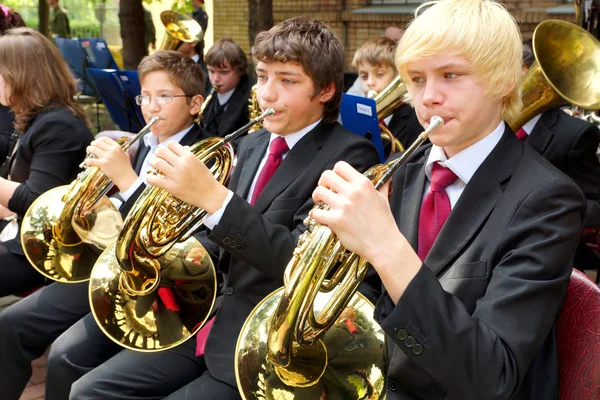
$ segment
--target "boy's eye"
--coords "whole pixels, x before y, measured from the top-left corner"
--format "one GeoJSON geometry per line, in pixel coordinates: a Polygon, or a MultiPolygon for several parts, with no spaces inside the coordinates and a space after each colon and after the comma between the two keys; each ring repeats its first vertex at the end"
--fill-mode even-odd
{"type": "Polygon", "coordinates": [[[296,82],[286,79],[285,79],[282,81],[286,84],[293,84],[296,82]]]}
{"type": "Polygon", "coordinates": [[[262,75],[258,75],[257,78],[258,81],[262,81],[266,79],[266,76],[262,75]]]}
{"type": "Polygon", "coordinates": [[[377,77],[381,77],[384,76],[384,73],[380,71],[381,72],[377,72],[377,77]]]}
{"type": "Polygon", "coordinates": [[[359,77],[361,80],[366,80],[367,78],[367,74],[360,74],[359,77]]]}
{"type": "Polygon", "coordinates": [[[426,80],[422,77],[413,77],[412,80],[415,83],[422,83],[426,80]]]}
{"type": "Polygon", "coordinates": [[[456,73],[446,73],[445,76],[446,78],[451,79],[457,78],[460,75],[456,73]]]}

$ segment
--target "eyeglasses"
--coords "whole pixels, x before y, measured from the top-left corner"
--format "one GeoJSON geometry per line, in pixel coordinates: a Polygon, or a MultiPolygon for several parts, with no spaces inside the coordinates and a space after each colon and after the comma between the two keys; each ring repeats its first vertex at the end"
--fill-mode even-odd
{"type": "Polygon", "coordinates": [[[154,98],[157,105],[163,105],[171,103],[175,97],[193,97],[193,95],[170,95],[165,94],[161,95],[155,96],[141,95],[135,96],[135,100],[138,105],[142,106],[142,105],[146,106],[150,104],[152,96],[154,98]]]}

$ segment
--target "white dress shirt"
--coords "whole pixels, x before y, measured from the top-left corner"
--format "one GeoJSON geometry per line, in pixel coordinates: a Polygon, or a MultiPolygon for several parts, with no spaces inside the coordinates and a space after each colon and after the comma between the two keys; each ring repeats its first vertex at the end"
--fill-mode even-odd
{"type": "Polygon", "coordinates": [[[235,90],[235,88],[223,94],[219,93],[217,93],[218,100],[221,107],[225,106],[229,100],[232,96],[235,90]]]}
{"type": "Polygon", "coordinates": [[[541,114],[538,114],[533,118],[523,125],[522,129],[523,128],[527,134],[529,136],[535,127],[535,126],[541,117],[541,114]]]}
{"type": "MultiPolygon", "coordinates": [[[[283,136],[290,151],[282,155],[282,159],[285,159],[287,155],[292,149],[302,138],[316,127],[320,123],[322,119],[319,119],[318,121],[294,133],[283,136]]],[[[212,215],[208,213],[204,221],[204,225],[211,230],[217,225],[221,218],[234,193],[230,190],[221,208],[212,215]]],[[[267,160],[271,142],[276,138],[281,136],[275,133],[271,133],[269,144],[265,153],[260,163],[249,190],[246,200],[250,203],[259,175],[267,160]]]]}
{"type": "Polygon", "coordinates": [[[150,148],[144,160],[136,181],[132,184],[130,188],[125,191],[119,192],[119,196],[123,201],[118,198],[112,197],[110,199],[117,208],[118,208],[131,197],[142,184],[148,185],[146,180],[147,172],[151,169],[150,165],[150,161],[154,156],[157,149],[165,146],[172,141],[180,142],[183,137],[192,129],[193,124],[187,128],[168,138],[159,144],[158,141],[158,137],[151,132],[142,137],[144,144],[150,148]]]}
{"type": "Polygon", "coordinates": [[[431,179],[433,163],[438,162],[442,166],[450,169],[458,178],[454,183],[450,185],[445,189],[450,201],[451,208],[453,209],[464,189],[476,171],[498,143],[500,140],[505,130],[505,124],[502,120],[493,132],[482,139],[461,151],[449,159],[446,156],[443,148],[433,144],[425,166],[425,170],[428,181],[427,181],[423,195],[423,201],[429,190],[431,179]]]}

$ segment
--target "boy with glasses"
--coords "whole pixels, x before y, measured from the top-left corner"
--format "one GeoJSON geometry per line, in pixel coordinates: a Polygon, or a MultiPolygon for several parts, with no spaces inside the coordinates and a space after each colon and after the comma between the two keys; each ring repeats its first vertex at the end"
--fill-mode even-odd
{"type": "MultiPolygon", "coordinates": [[[[156,116],[160,119],[143,138],[135,156],[132,167],[128,154],[113,140],[106,137],[98,138],[91,143],[87,151],[96,155],[97,159],[85,159],[88,165],[99,166],[121,191],[110,199],[120,207],[119,211],[125,216],[146,185],[146,171],[150,168],[149,161],[157,149],[172,141],[185,145],[190,145],[209,136],[203,129],[193,122],[203,101],[204,77],[200,66],[185,56],[173,51],[159,51],[143,60],[138,68],[142,91],[136,100],[141,106],[146,122],[156,116]]],[[[88,281],[74,284],[54,283],[19,301],[0,313],[0,386],[5,400],[18,399],[32,374],[31,361],[40,357],[57,337],[90,311],[88,296],[88,281]]],[[[46,399],[68,399],[69,386],[62,393],[52,379],[48,381],[46,399]]]]}

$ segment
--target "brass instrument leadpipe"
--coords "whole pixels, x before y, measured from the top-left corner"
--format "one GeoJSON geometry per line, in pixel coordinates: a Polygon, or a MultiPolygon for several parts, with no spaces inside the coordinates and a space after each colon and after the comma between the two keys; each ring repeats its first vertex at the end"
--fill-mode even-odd
{"type": "Polygon", "coordinates": [[[405,150],[402,155],[395,160],[386,163],[388,168],[387,170],[374,185],[376,190],[380,189],[395,173],[399,169],[418,147],[427,140],[431,131],[443,127],[444,123],[443,119],[438,116],[434,116],[430,119],[430,123],[427,129],[421,133],[408,149],[405,150]]]}
{"type": "Polygon", "coordinates": [[[204,111],[207,106],[211,101],[214,95],[218,90],[218,86],[212,86],[211,90],[209,94],[204,101],[201,106],[201,108],[199,114],[202,115],[203,115],[204,111]]]}
{"type": "MultiPolygon", "coordinates": [[[[155,115],[139,132],[130,138],[125,143],[121,145],[123,151],[127,152],[132,145],[139,139],[144,135],[149,132],[150,128],[160,119],[155,115]]],[[[86,168],[85,160],[93,158],[97,158],[97,156],[92,153],[88,153],[85,158],[83,162],[78,166],[81,168],[86,168]]]]}

